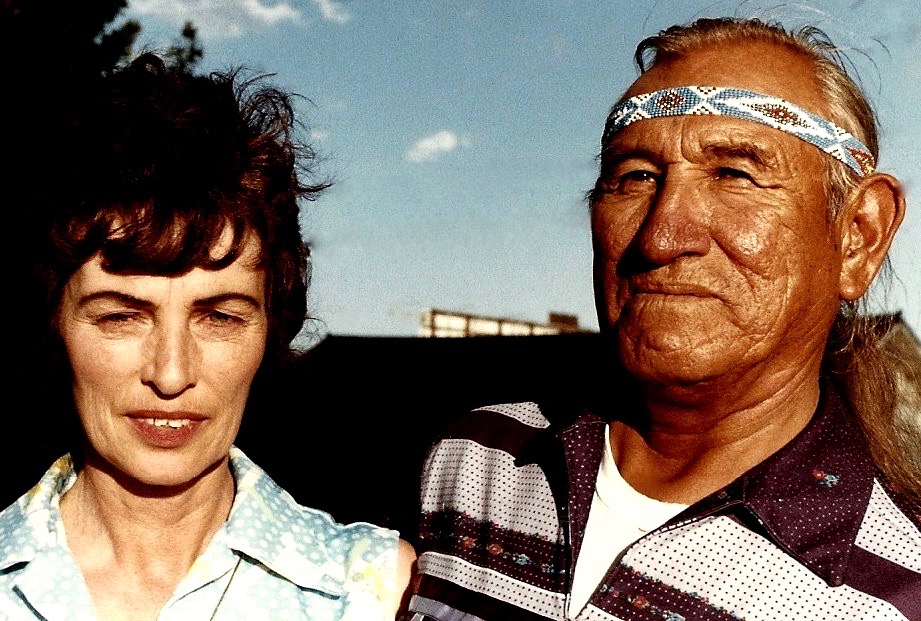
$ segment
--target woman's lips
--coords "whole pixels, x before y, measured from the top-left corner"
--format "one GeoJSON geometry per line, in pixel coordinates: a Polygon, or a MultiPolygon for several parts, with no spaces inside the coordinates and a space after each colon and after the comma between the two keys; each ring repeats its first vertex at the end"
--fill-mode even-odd
{"type": "Polygon", "coordinates": [[[182,412],[171,413],[163,412],[132,412],[127,416],[135,430],[145,443],[158,448],[177,448],[189,442],[206,418],[198,414],[182,412]]]}
{"type": "Polygon", "coordinates": [[[144,418],[142,419],[138,419],[146,423],[159,427],[168,426],[172,428],[180,428],[189,424],[191,420],[187,418],[177,419],[155,418],[144,418]]]}

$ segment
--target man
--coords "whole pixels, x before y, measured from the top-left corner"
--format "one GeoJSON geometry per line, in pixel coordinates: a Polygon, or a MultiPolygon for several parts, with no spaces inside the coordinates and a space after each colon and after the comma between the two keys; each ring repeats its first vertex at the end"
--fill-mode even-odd
{"type": "Polygon", "coordinates": [[[755,20],[707,19],[669,29],[641,42],[635,56],[642,72],[611,111],[603,136],[598,180],[590,195],[599,321],[614,362],[606,400],[566,423],[564,413],[533,402],[476,409],[432,449],[424,471],[417,585],[407,618],[417,621],[540,620],[921,619],[921,477],[900,437],[892,435],[896,390],[874,341],[874,323],[854,310],[882,266],[905,209],[899,181],[874,169],[877,150],[873,112],[822,34],[810,28],[796,33],[755,20]]]}

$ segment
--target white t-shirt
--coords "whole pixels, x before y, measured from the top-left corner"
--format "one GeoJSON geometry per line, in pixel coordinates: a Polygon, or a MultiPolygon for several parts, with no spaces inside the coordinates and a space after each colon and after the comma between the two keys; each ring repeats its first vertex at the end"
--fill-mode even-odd
{"type": "Polygon", "coordinates": [[[664,502],[645,496],[633,489],[621,476],[611,450],[609,428],[605,428],[605,451],[599,471],[584,538],[576,564],[569,604],[569,613],[572,617],[586,604],[614,560],[624,548],[648,532],[661,525],[685,509],[689,505],[664,502]]]}

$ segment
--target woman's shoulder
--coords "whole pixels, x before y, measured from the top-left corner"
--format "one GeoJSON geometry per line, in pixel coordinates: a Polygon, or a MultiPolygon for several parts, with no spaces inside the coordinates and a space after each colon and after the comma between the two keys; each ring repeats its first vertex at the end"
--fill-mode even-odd
{"type": "Polygon", "coordinates": [[[237,448],[231,452],[231,465],[237,485],[237,496],[224,532],[229,546],[257,560],[276,574],[294,583],[348,598],[350,608],[367,611],[391,601],[395,591],[401,591],[408,579],[402,577],[408,570],[403,569],[412,557],[395,530],[367,522],[339,522],[328,512],[300,504],[268,475],[237,448]]]}
{"type": "Polygon", "coordinates": [[[58,515],[55,500],[71,485],[75,477],[72,461],[69,455],[64,455],[53,463],[36,484],[0,512],[0,570],[9,565],[28,561],[37,549],[48,546],[55,546],[57,541],[58,515]]]}
{"type": "Polygon", "coordinates": [[[330,513],[298,504],[297,514],[289,525],[308,557],[320,553],[325,559],[324,566],[341,581],[340,586],[348,601],[348,611],[359,614],[356,619],[377,619],[381,608],[387,613],[384,618],[389,619],[395,615],[411,576],[415,553],[411,545],[399,537],[398,531],[367,522],[339,522],[330,513]]]}
{"type": "Polygon", "coordinates": [[[396,553],[400,534],[395,530],[368,522],[339,522],[331,513],[301,504],[275,482],[269,475],[250,460],[237,448],[231,453],[231,463],[237,487],[237,495],[229,524],[235,530],[243,532],[259,532],[259,539],[266,542],[276,536],[281,544],[295,541],[306,550],[322,550],[331,556],[348,561],[352,558],[369,560],[378,556],[396,553]]]}

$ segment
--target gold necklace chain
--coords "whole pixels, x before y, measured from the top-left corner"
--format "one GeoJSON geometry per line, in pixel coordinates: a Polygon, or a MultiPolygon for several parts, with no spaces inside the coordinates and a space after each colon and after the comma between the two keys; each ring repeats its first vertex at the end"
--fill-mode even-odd
{"type": "Polygon", "coordinates": [[[230,585],[233,580],[242,560],[242,556],[238,556],[237,560],[232,570],[230,578],[225,586],[209,619],[209,621],[213,621],[216,617],[218,611],[229,589],[230,585]]]}

